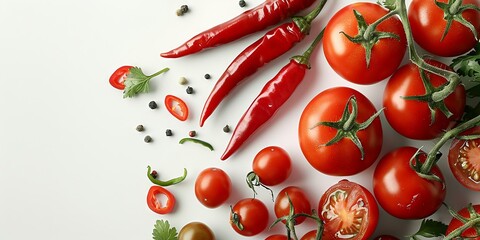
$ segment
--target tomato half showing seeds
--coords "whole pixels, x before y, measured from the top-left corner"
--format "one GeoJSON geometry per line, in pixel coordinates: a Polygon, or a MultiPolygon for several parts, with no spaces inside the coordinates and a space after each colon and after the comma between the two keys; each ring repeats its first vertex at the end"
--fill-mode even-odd
{"type": "Polygon", "coordinates": [[[326,59],[335,72],[348,81],[359,84],[372,84],[380,81],[388,77],[397,69],[401,62],[405,53],[407,44],[402,24],[397,17],[391,17],[377,26],[375,34],[369,39],[368,43],[374,43],[371,49],[370,61],[367,66],[366,51],[362,43],[350,41],[349,37],[355,38],[357,35],[366,36],[359,30],[359,26],[354,11],[356,11],[363,16],[366,24],[371,24],[388,13],[388,11],[377,4],[373,3],[362,2],[348,5],[337,12],[330,20],[326,26],[323,39],[323,48],[326,59]],[[399,39],[390,37],[381,38],[377,35],[384,33],[391,33],[396,35],[399,39]]]}
{"type": "Polygon", "coordinates": [[[273,186],[279,184],[284,181],[288,178],[290,174],[292,169],[292,165],[290,157],[287,151],[280,147],[276,146],[268,146],[259,151],[254,158],[252,163],[252,167],[253,171],[259,178],[261,183],[268,186],[273,186]]]}
{"type": "MultiPolygon", "coordinates": [[[[480,138],[468,140],[464,139],[455,138],[451,143],[449,151],[448,158],[449,166],[456,180],[464,186],[472,190],[480,191],[480,138]]],[[[470,135],[480,135],[480,126],[477,126],[461,134],[464,137],[470,135]]]]}
{"type": "Polygon", "coordinates": [[[109,79],[109,83],[115,88],[119,89],[120,90],[124,90],[125,88],[124,82],[126,78],[127,74],[129,74],[130,70],[133,66],[122,66],[115,70],[112,74],[109,79]]]}
{"type": "Polygon", "coordinates": [[[231,181],[228,175],[221,169],[212,167],[213,168],[208,168],[199,173],[195,182],[195,194],[199,202],[205,206],[209,208],[214,208],[218,207],[224,203],[229,198],[231,191],[231,181]]]}
{"type": "MultiPolygon", "coordinates": [[[[303,189],[299,187],[294,186],[290,186],[281,190],[278,194],[275,200],[274,209],[275,214],[277,218],[281,218],[289,215],[290,211],[290,201],[293,206],[294,210],[294,214],[304,213],[307,214],[311,214],[312,209],[308,198],[303,189]]],[[[300,224],[305,221],[305,217],[299,217],[295,219],[294,225],[300,224]]],[[[284,223],[286,221],[281,221],[284,223]]]]}
{"type": "MultiPolygon", "coordinates": [[[[444,103],[446,107],[452,114],[449,118],[440,110],[439,106],[431,106],[434,111],[434,118],[432,123],[432,114],[427,101],[422,101],[414,99],[407,99],[404,97],[423,96],[428,94],[425,86],[420,76],[420,72],[418,67],[412,63],[408,63],[397,70],[388,81],[384,91],[383,102],[385,116],[389,124],[395,131],[408,138],[419,140],[425,140],[437,138],[447,130],[453,127],[461,117],[464,111],[466,101],[465,88],[461,83],[455,88],[454,92],[444,99],[444,103]]],[[[446,79],[437,75],[425,72],[429,83],[433,87],[439,87],[446,83],[446,79]]],[[[440,68],[451,70],[447,65],[437,61],[427,59],[426,62],[440,68]]]]}
{"type": "Polygon", "coordinates": [[[346,180],[342,180],[331,187],[322,195],[318,208],[319,213],[325,224],[322,240],[339,239],[368,239],[374,232],[378,222],[379,213],[377,204],[372,194],[364,187],[356,183],[346,180]]]}
{"type": "MultiPolygon", "coordinates": [[[[466,207],[462,209],[458,212],[458,214],[466,219],[479,218],[480,216],[480,205],[476,204],[478,205],[472,205],[471,208],[472,213],[475,212],[473,217],[471,214],[468,207],[466,207]]],[[[460,237],[462,237],[462,239],[480,240],[480,237],[477,230],[473,227],[471,227],[466,229],[461,233],[460,237]]],[[[446,232],[446,236],[460,227],[464,224],[458,219],[453,217],[448,225],[447,231],[446,232]]]]}
{"type": "Polygon", "coordinates": [[[235,231],[241,235],[246,236],[252,236],[256,235],[265,230],[268,224],[269,220],[269,215],[268,210],[264,203],[257,199],[253,198],[248,198],[238,201],[233,207],[230,216],[230,222],[232,227],[235,231]]]}
{"type": "Polygon", "coordinates": [[[215,240],[215,237],[211,229],[205,224],[201,222],[191,222],[187,224],[179,231],[178,240],[215,240]]]}
{"type": "MultiPolygon", "coordinates": [[[[373,177],[373,188],[376,199],[382,208],[391,215],[403,219],[422,219],[427,217],[434,213],[441,207],[446,195],[446,188],[444,182],[444,178],[438,166],[434,165],[430,172],[442,181],[431,180],[420,177],[415,170],[413,170],[410,164],[412,159],[418,151],[417,148],[405,146],[396,149],[383,156],[376,166],[373,177]]],[[[419,160],[421,162],[425,161],[427,155],[422,151],[420,151],[419,160]]]]}
{"type": "Polygon", "coordinates": [[[307,161],[316,169],[321,172],[329,175],[344,176],[352,175],[360,172],[371,166],[379,156],[383,142],[383,135],[381,123],[379,118],[375,117],[369,125],[363,124],[377,113],[375,107],[370,100],[361,93],[351,88],[343,87],[334,87],[326,90],[320,93],[309,102],[303,111],[300,119],[298,131],[300,147],[307,161]],[[344,125],[337,122],[345,120],[343,116],[345,112],[346,106],[348,106],[348,111],[352,121],[347,121],[344,125]],[[331,145],[327,145],[330,141],[338,136],[338,134],[342,134],[343,138],[331,145]],[[355,111],[351,101],[352,95],[356,100],[356,106],[355,111]],[[363,149],[364,155],[362,160],[362,153],[357,145],[360,143],[363,149]],[[321,125],[321,123],[327,123],[339,125],[334,127],[328,124],[321,125]],[[365,129],[360,129],[362,124],[365,129]]]}
{"type": "MultiPolygon", "coordinates": [[[[444,36],[447,24],[445,12],[435,3],[437,1],[442,4],[456,1],[442,0],[414,0],[409,4],[408,17],[415,42],[424,49],[434,54],[445,57],[451,57],[463,54],[467,52],[474,47],[477,41],[469,28],[455,20],[452,21],[447,34],[444,36]]],[[[475,30],[478,34],[480,30],[480,12],[470,9],[456,15],[461,16],[472,25],[475,30]]],[[[473,4],[480,7],[478,0],[463,0],[462,5],[473,4]]],[[[450,13],[455,8],[447,7],[450,13]]]]}
{"type": "Polygon", "coordinates": [[[164,103],[167,109],[173,116],[181,121],[185,121],[188,118],[189,112],[188,106],[186,104],[183,100],[175,96],[171,95],[167,95],[165,98],[164,103]]]}
{"type": "Polygon", "coordinates": [[[166,214],[172,212],[176,201],[174,196],[171,192],[164,188],[160,186],[151,186],[149,190],[146,198],[148,207],[153,211],[159,214],[166,214]],[[162,198],[162,197],[163,195],[165,199],[163,203],[162,198]]]}

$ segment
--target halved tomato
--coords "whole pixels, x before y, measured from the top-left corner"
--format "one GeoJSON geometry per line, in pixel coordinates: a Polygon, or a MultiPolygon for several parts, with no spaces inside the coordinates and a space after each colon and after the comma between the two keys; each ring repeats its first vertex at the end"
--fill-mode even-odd
{"type": "MultiPolygon", "coordinates": [[[[459,183],[468,188],[476,191],[480,191],[480,138],[472,139],[467,139],[457,138],[452,141],[449,151],[448,159],[450,168],[453,174],[459,183]]],[[[465,136],[472,135],[480,135],[480,126],[477,126],[461,134],[461,135],[465,136]]]]}

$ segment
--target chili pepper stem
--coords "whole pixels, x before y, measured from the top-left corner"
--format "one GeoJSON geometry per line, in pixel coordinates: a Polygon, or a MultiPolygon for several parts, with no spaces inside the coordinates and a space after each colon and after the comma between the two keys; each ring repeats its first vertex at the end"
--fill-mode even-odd
{"type": "Polygon", "coordinates": [[[318,44],[322,39],[323,38],[325,27],[315,38],[314,40],[305,52],[301,55],[297,55],[292,57],[292,59],[294,59],[299,63],[308,66],[309,70],[310,68],[310,64],[309,62],[311,55],[318,44]]]}
{"type": "Polygon", "coordinates": [[[310,24],[318,15],[322,10],[327,1],[328,0],[323,0],[319,3],[320,4],[316,6],[314,10],[313,10],[304,17],[305,21],[310,24]]]}

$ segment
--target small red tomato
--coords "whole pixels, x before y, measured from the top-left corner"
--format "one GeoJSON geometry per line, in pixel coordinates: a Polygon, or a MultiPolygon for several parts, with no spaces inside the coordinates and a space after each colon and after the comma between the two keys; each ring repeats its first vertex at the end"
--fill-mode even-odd
{"type": "Polygon", "coordinates": [[[184,121],[188,118],[189,112],[188,106],[186,104],[183,100],[175,96],[171,95],[167,95],[165,98],[164,102],[167,109],[173,116],[181,121],[184,121]]]}
{"type": "Polygon", "coordinates": [[[374,197],[366,188],[356,183],[346,180],[342,180],[331,187],[323,194],[319,203],[318,211],[325,224],[322,240],[351,239],[356,239],[360,240],[369,239],[375,230],[378,222],[379,214],[378,207],[374,197]]]}
{"type": "Polygon", "coordinates": [[[288,240],[287,236],[285,235],[275,234],[277,235],[272,235],[264,239],[267,240],[288,240]]]}
{"type": "MultiPolygon", "coordinates": [[[[479,240],[480,240],[479,233],[478,235],[478,231],[475,227],[472,227],[468,228],[459,235],[460,239],[479,240]]],[[[446,236],[460,227],[464,224],[458,219],[453,217],[448,225],[447,231],[446,232],[446,236]]],[[[462,209],[457,213],[461,216],[467,219],[472,218],[471,214],[469,210],[469,207],[467,207],[462,209]]],[[[470,207],[472,212],[476,212],[477,216],[477,219],[480,213],[480,205],[474,205],[470,207]]],[[[453,238],[456,239],[458,238],[453,238]]]]}
{"type": "Polygon", "coordinates": [[[300,240],[316,240],[317,230],[312,230],[306,233],[306,234],[302,236],[300,240]]]}
{"type": "MultiPolygon", "coordinates": [[[[468,188],[475,191],[480,191],[480,138],[468,140],[461,139],[455,138],[457,139],[452,140],[449,152],[448,158],[449,166],[454,176],[459,183],[468,188]]],[[[461,134],[462,135],[476,135],[480,134],[480,126],[477,126],[461,134]]]]}
{"type": "Polygon", "coordinates": [[[281,183],[286,180],[289,176],[291,172],[292,168],[291,160],[289,154],[285,150],[280,147],[276,146],[270,146],[263,149],[257,153],[252,163],[252,167],[253,171],[259,178],[261,183],[268,186],[273,186],[281,183]]]}
{"type": "Polygon", "coordinates": [[[265,230],[268,225],[269,215],[268,210],[264,203],[257,199],[253,198],[247,198],[239,201],[232,207],[232,211],[230,215],[230,222],[232,227],[235,231],[241,235],[246,236],[252,236],[256,235],[265,230]]]}
{"type": "MultiPolygon", "coordinates": [[[[312,210],[308,198],[303,189],[294,186],[290,186],[281,190],[278,194],[275,200],[274,208],[275,214],[277,218],[281,218],[285,216],[289,216],[290,210],[290,201],[293,206],[294,210],[294,214],[303,213],[310,214],[312,210]]],[[[295,219],[295,225],[300,224],[305,220],[305,217],[299,217],[295,219]]],[[[282,222],[286,223],[284,220],[282,222]]]]}
{"type": "Polygon", "coordinates": [[[130,69],[134,66],[123,66],[114,71],[114,72],[110,77],[109,81],[112,86],[120,90],[124,90],[125,87],[124,82],[128,73],[130,72],[130,69]]]}
{"type": "Polygon", "coordinates": [[[150,209],[155,212],[159,214],[166,214],[172,212],[176,201],[174,196],[171,192],[164,188],[160,186],[152,186],[149,190],[147,196],[147,204],[150,209]],[[166,197],[166,201],[165,202],[162,206],[162,202],[158,201],[158,195],[162,195],[166,197]]]}
{"type": "Polygon", "coordinates": [[[199,174],[195,182],[195,194],[198,200],[205,206],[209,208],[215,208],[219,206],[225,202],[229,198],[231,191],[231,181],[228,175],[221,169],[212,167],[204,170],[199,174]]]}

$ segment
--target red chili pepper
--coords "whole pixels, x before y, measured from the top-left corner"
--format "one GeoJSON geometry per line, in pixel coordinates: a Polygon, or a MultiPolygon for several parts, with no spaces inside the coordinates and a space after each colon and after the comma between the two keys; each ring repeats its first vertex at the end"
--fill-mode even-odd
{"type": "Polygon", "coordinates": [[[230,141],[225,151],[221,157],[221,160],[225,160],[232,154],[261,126],[272,117],[275,113],[288,99],[293,93],[305,76],[306,70],[310,68],[309,61],[310,56],[316,46],[323,36],[323,30],[315,39],[311,45],[302,55],[293,57],[288,64],[281,69],[274,78],[267,82],[262,90],[249,107],[239,121],[233,133],[230,141]]]}
{"type": "Polygon", "coordinates": [[[147,196],[147,204],[150,209],[155,212],[159,214],[166,214],[172,212],[176,201],[174,196],[171,192],[164,188],[160,186],[152,186],[149,190],[147,196]],[[163,195],[167,198],[163,204],[157,198],[158,195],[163,195]]]}
{"type": "Polygon", "coordinates": [[[167,95],[164,102],[167,109],[172,115],[181,121],[185,121],[188,117],[189,113],[189,110],[185,102],[179,98],[175,96],[171,95],[167,95]]]}
{"type": "Polygon", "coordinates": [[[130,69],[134,66],[123,66],[119,68],[111,75],[111,76],[109,80],[110,84],[115,88],[122,90],[125,88],[124,82],[128,73],[130,72],[130,69]]]}
{"type": "Polygon", "coordinates": [[[200,33],[189,40],[180,46],[170,51],[161,54],[162,57],[169,58],[176,58],[195,53],[204,49],[231,42],[249,34],[262,30],[287,18],[310,6],[315,0],[266,0],[265,2],[249,10],[234,18],[200,33]]]}
{"type": "Polygon", "coordinates": [[[292,22],[285,23],[268,32],[260,39],[249,46],[239,54],[227,68],[215,85],[205,104],[200,117],[200,126],[203,126],[205,120],[209,117],[224,98],[228,95],[230,91],[244,79],[254,73],[265,64],[280,56],[286,52],[299,42],[309,33],[311,21],[318,15],[325,4],[328,0],[322,0],[318,6],[314,10],[304,17],[296,17],[292,18],[292,22]]]}

